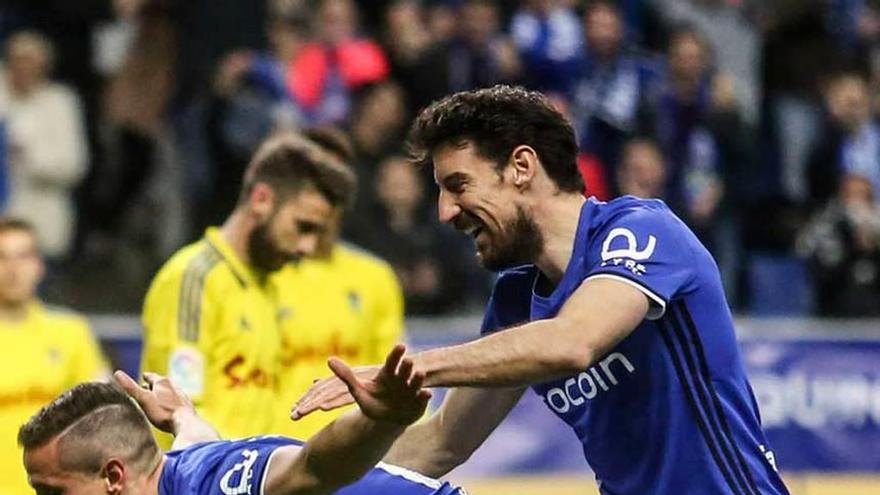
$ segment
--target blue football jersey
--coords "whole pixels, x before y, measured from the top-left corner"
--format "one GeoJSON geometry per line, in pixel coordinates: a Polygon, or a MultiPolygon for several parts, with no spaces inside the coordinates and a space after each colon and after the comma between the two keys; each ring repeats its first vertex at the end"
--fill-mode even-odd
{"type": "MultiPolygon", "coordinates": [[[[159,483],[159,495],[262,495],[266,476],[272,455],[277,449],[287,446],[302,446],[302,442],[278,436],[267,436],[231,441],[221,441],[198,444],[188,448],[167,453],[167,459],[159,483]]],[[[467,495],[463,490],[405,469],[395,466],[380,463],[362,479],[335,492],[336,495],[380,495],[389,494],[412,495],[467,495]]]]}
{"type": "Polygon", "coordinates": [[[702,494],[764,495],[788,493],[775,468],[775,459],[761,428],[758,408],[739,356],[732,319],[715,262],[688,227],[675,216],[662,201],[624,197],[606,203],[590,199],[582,207],[571,259],[562,279],[549,294],[538,294],[542,276],[535,266],[524,266],[504,272],[497,280],[481,331],[488,333],[527,321],[554,317],[572,293],[588,278],[610,278],[642,290],[651,301],[648,316],[630,335],[590,367],[576,375],[531,386],[551,410],[575,431],[603,494],[702,494]]]}

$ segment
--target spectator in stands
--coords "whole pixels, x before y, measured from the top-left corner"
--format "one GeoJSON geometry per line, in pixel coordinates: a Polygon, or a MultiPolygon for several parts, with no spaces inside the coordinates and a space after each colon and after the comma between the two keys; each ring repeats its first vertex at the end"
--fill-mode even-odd
{"type": "Polygon", "coordinates": [[[444,44],[454,38],[458,30],[459,17],[455,7],[460,4],[460,0],[438,1],[428,1],[426,7],[426,24],[433,43],[444,44]]]}
{"type": "Polygon", "coordinates": [[[501,31],[498,7],[492,0],[466,0],[460,9],[459,18],[460,27],[457,38],[451,41],[448,47],[448,90],[452,92],[490,86],[499,83],[520,81],[522,68],[515,46],[501,31]]]}
{"type": "Polygon", "coordinates": [[[514,14],[511,25],[511,35],[523,61],[526,83],[535,89],[552,92],[563,92],[568,90],[577,75],[579,63],[583,53],[584,43],[581,23],[571,7],[563,0],[531,0],[523,2],[518,11],[514,14]]]}
{"type": "Polygon", "coordinates": [[[809,164],[810,204],[813,208],[823,205],[832,197],[837,194],[842,176],[849,173],[858,174],[869,179],[872,183],[875,190],[880,190],[880,127],[873,118],[867,80],[861,75],[855,72],[844,72],[831,78],[825,90],[825,118],[824,129],[811,154],[809,164]]]}
{"type": "Polygon", "coordinates": [[[617,179],[618,183],[618,189],[622,195],[631,195],[642,198],[654,198],[663,199],[666,194],[666,181],[667,177],[666,168],[661,151],[654,142],[648,139],[637,139],[629,140],[623,149],[621,162],[619,166],[617,179]]]}
{"type": "MultiPolygon", "coordinates": [[[[327,359],[332,356],[340,357],[352,365],[367,365],[383,359],[395,344],[403,340],[403,293],[391,266],[379,258],[354,246],[340,242],[338,238],[344,212],[339,208],[333,213],[334,221],[322,235],[316,256],[285,265],[272,279],[279,298],[280,329],[282,338],[279,391],[282,404],[292,404],[308,390],[316,377],[325,375],[327,359]]],[[[288,409],[280,408],[276,433],[307,439],[345,411],[335,411],[294,422],[290,421],[288,409]]],[[[353,156],[352,146],[343,132],[332,128],[306,129],[303,134],[346,163],[351,163],[353,156]]]]}
{"type": "Polygon", "coordinates": [[[365,185],[356,197],[355,207],[345,220],[344,237],[356,242],[364,235],[364,229],[368,229],[370,211],[375,208],[377,201],[375,191],[370,185],[374,183],[379,162],[395,151],[400,144],[407,120],[407,108],[401,88],[395,82],[385,82],[366,89],[361,93],[354,109],[349,130],[354,150],[354,159],[351,163],[360,183],[365,185]]]}
{"type": "Polygon", "coordinates": [[[389,76],[390,66],[384,51],[372,39],[361,36],[358,29],[358,11],[352,0],[322,0],[317,10],[314,28],[317,39],[303,47],[290,63],[287,74],[289,89],[294,99],[303,111],[308,124],[326,124],[343,123],[348,119],[352,106],[352,94],[367,85],[384,80],[389,76]]]}
{"type": "Polygon", "coordinates": [[[432,38],[423,20],[424,13],[420,4],[415,0],[396,0],[390,4],[385,14],[384,35],[384,43],[387,49],[394,67],[408,67],[415,63],[434,40],[432,38]]]}
{"type": "Polygon", "coordinates": [[[501,32],[498,7],[492,0],[464,0],[457,7],[453,1],[448,5],[440,4],[429,8],[428,30],[434,34],[435,46],[424,52],[420,59],[411,69],[415,77],[408,81],[407,94],[411,97],[413,107],[419,108],[444,95],[456,91],[489,86],[499,83],[514,83],[521,80],[522,68],[517,51],[511,40],[501,32]],[[454,28],[454,34],[448,38],[447,28],[454,28]]]}
{"type": "Polygon", "coordinates": [[[579,77],[570,91],[572,112],[581,150],[596,157],[606,170],[605,176],[613,179],[616,175],[615,166],[619,162],[621,148],[625,140],[637,130],[639,105],[645,94],[658,78],[659,70],[657,63],[636,53],[624,44],[624,29],[620,11],[614,2],[601,0],[590,4],[584,15],[584,29],[587,49],[579,77]]]}
{"type": "Polygon", "coordinates": [[[392,76],[404,91],[409,105],[408,115],[446,93],[447,85],[442,77],[437,77],[436,67],[443,64],[443,50],[444,42],[434,38],[428,27],[425,17],[427,9],[415,0],[398,0],[391,3],[385,16],[383,41],[390,58],[392,66],[392,76]]]}
{"type": "Polygon", "coordinates": [[[274,15],[270,20],[267,31],[270,42],[269,51],[238,50],[229,54],[220,64],[213,82],[213,92],[208,111],[208,142],[213,172],[211,199],[206,204],[206,211],[201,215],[203,226],[214,225],[222,221],[224,215],[234,207],[238,199],[240,181],[248,161],[259,144],[271,133],[281,130],[290,130],[306,122],[305,109],[296,102],[288,88],[288,64],[298,56],[309,42],[307,20],[294,13],[274,15]]]}
{"type": "Polygon", "coordinates": [[[746,121],[753,123],[757,122],[760,94],[760,73],[755,69],[759,66],[762,36],[758,22],[762,7],[759,2],[748,0],[733,2],[722,0],[649,0],[668,25],[690,24],[705,35],[712,48],[716,63],[727,70],[735,83],[737,101],[746,121]]]}
{"type": "Polygon", "coordinates": [[[363,246],[389,261],[397,274],[404,291],[407,314],[441,314],[457,307],[471,299],[469,289],[480,292],[480,284],[474,282],[482,272],[471,263],[464,262],[468,257],[461,239],[456,237],[452,231],[429,219],[430,212],[424,208],[424,185],[415,167],[403,156],[393,155],[381,162],[374,185],[379,203],[372,209],[369,227],[357,241],[363,246]]]}
{"type": "Polygon", "coordinates": [[[732,79],[724,71],[714,67],[711,49],[700,31],[686,26],[673,31],[669,43],[665,76],[644,101],[640,116],[645,132],[656,139],[662,151],[667,168],[666,201],[688,224],[712,253],[718,262],[729,298],[735,301],[740,255],[737,199],[742,196],[741,179],[744,166],[750,161],[751,135],[742,119],[732,79]]]}
{"type": "Polygon", "coordinates": [[[873,181],[867,177],[849,172],[839,180],[839,188],[836,197],[811,220],[799,237],[797,245],[799,254],[808,259],[817,290],[817,307],[819,315],[841,317],[880,316],[880,222],[880,208],[877,203],[873,181]]]}
{"type": "Polygon", "coordinates": [[[70,250],[73,239],[76,215],[72,198],[73,190],[86,172],[88,157],[86,138],[79,99],[68,87],[50,81],[49,77],[53,64],[53,49],[47,38],[37,32],[25,31],[11,35],[6,46],[7,67],[0,78],[0,99],[7,102],[7,118],[10,196],[6,212],[32,222],[43,253],[52,261],[62,261],[70,250]]]}
{"type": "Polygon", "coordinates": [[[683,28],[671,36],[668,52],[667,72],[663,83],[649,97],[643,110],[644,125],[657,138],[668,166],[667,201],[696,231],[706,234],[713,224],[724,193],[724,174],[725,158],[721,144],[730,140],[727,136],[744,132],[737,116],[737,104],[731,78],[712,69],[710,48],[700,33],[689,28],[683,28]]]}
{"type": "MultiPolygon", "coordinates": [[[[779,195],[790,203],[806,204],[810,199],[807,167],[813,143],[821,137],[821,83],[829,73],[849,64],[836,45],[828,21],[828,9],[830,2],[823,0],[787,0],[763,3],[767,11],[761,66],[753,69],[762,76],[764,124],[763,145],[768,151],[767,162],[753,186],[767,196],[779,195]],[[774,169],[779,171],[777,179],[774,169]]],[[[766,216],[759,213],[762,223],[767,221],[766,216]]]]}
{"type": "Polygon", "coordinates": [[[36,296],[36,291],[45,271],[34,229],[25,221],[4,217],[0,222],[0,349],[4,349],[3,358],[0,362],[0,491],[5,495],[24,495],[33,493],[21,463],[22,454],[16,442],[18,427],[47,401],[80,382],[102,379],[109,374],[98,346],[85,319],[71,313],[45,307],[36,296]]]}

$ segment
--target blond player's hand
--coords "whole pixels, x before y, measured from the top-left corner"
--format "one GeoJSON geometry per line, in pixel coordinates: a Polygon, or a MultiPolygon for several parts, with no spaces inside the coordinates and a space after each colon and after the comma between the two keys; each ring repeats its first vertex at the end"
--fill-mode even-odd
{"type": "Polygon", "coordinates": [[[190,399],[166,377],[153,373],[144,373],[145,386],[140,385],[123,371],[115,371],[114,376],[115,381],[138,403],[150,422],[157,428],[168,433],[177,434],[176,426],[181,416],[196,415],[195,409],[190,399]]]}

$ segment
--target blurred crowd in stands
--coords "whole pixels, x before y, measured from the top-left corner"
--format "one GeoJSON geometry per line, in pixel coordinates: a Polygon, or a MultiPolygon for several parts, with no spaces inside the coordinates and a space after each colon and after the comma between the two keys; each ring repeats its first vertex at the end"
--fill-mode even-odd
{"type": "Polygon", "coordinates": [[[410,166],[401,145],[409,122],[420,108],[447,93],[502,83],[524,85],[550,94],[576,129],[582,152],[578,165],[587,181],[587,194],[606,200],[624,194],[662,198],[694,229],[716,257],[734,310],[755,314],[880,315],[880,104],[880,2],[872,0],[421,0],[88,0],[5,0],[0,7],[0,38],[4,46],[0,83],[0,198],[4,212],[30,220],[49,261],[45,297],[88,311],[137,311],[151,276],[169,254],[227,216],[237,202],[242,172],[256,146],[274,130],[330,125],[344,130],[352,142],[360,192],[343,228],[343,238],[390,261],[401,283],[409,315],[445,314],[482,307],[492,278],[475,263],[470,242],[437,222],[432,172],[410,166]]]}

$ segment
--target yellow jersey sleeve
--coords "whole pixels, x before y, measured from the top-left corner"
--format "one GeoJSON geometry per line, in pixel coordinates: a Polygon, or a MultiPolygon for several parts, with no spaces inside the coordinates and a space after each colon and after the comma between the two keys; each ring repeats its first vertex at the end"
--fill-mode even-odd
{"type": "Polygon", "coordinates": [[[404,339],[404,302],[403,293],[396,276],[391,267],[384,263],[377,261],[378,267],[375,273],[375,290],[372,296],[374,298],[372,310],[368,316],[371,321],[368,327],[372,329],[370,344],[365,357],[369,363],[382,363],[393,346],[404,339]]]}
{"type": "Polygon", "coordinates": [[[141,369],[166,375],[198,405],[206,389],[206,352],[210,347],[208,340],[210,332],[204,330],[212,328],[216,312],[221,306],[212,301],[211,293],[205,282],[213,263],[200,261],[197,256],[183,262],[175,257],[159,273],[148,291],[143,312],[144,342],[141,369]]]}

